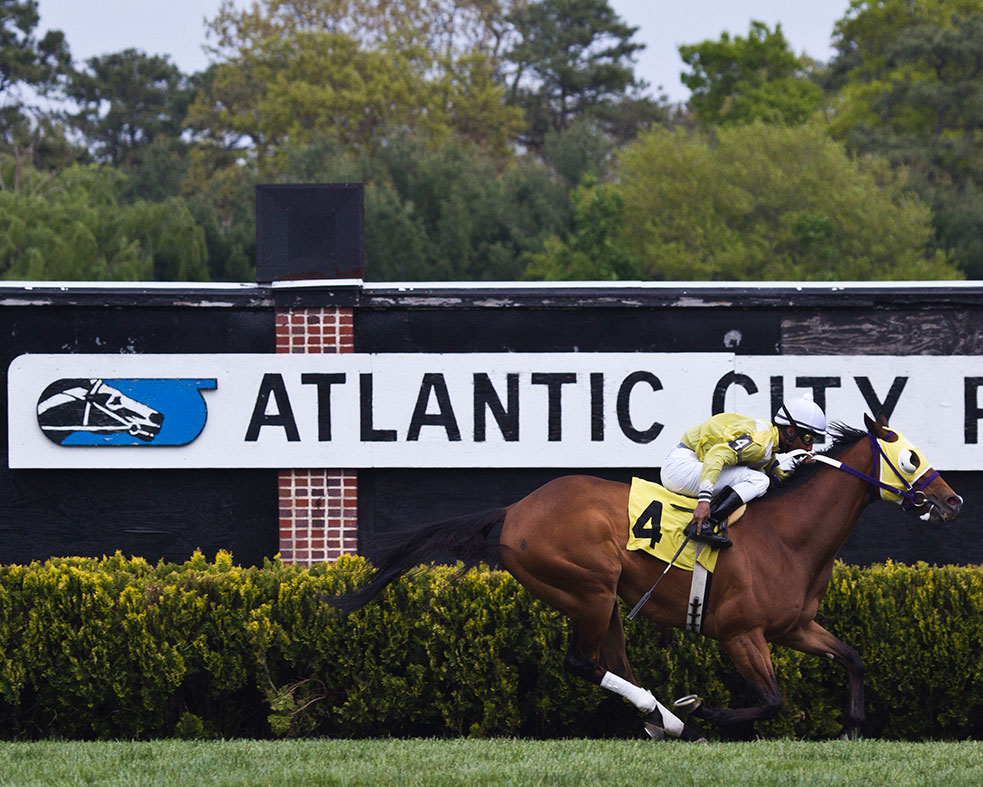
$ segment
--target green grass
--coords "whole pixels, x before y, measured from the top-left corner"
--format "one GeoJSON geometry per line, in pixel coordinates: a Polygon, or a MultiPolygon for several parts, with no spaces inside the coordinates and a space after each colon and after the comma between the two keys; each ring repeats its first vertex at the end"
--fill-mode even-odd
{"type": "Polygon", "coordinates": [[[0,743],[0,785],[316,785],[320,784],[411,785],[487,784],[552,785],[610,784],[615,785],[791,784],[812,785],[983,785],[983,742],[913,743],[877,741],[827,742],[758,741],[749,743],[686,744],[678,742],[571,740],[556,741],[460,740],[332,740],[185,742],[177,741],[0,743]]]}

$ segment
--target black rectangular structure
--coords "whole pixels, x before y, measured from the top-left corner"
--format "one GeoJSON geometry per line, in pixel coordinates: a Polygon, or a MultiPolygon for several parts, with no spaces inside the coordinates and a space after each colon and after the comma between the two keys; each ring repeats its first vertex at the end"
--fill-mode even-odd
{"type": "Polygon", "coordinates": [[[362,183],[258,185],[256,191],[256,220],[257,242],[256,277],[259,283],[293,280],[330,279],[362,279],[364,275],[364,197],[362,183]]]}

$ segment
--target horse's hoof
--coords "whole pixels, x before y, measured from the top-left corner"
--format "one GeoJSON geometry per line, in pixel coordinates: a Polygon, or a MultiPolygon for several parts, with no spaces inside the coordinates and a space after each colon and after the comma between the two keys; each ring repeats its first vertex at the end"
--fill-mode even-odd
{"type": "Polygon", "coordinates": [[[645,731],[653,740],[663,740],[665,736],[664,722],[661,712],[656,708],[649,713],[645,718],[643,723],[645,731]]]}
{"type": "Polygon", "coordinates": [[[681,715],[689,714],[698,709],[702,704],[702,698],[695,694],[690,694],[674,701],[673,708],[681,715]]]}
{"type": "Polygon", "coordinates": [[[701,743],[705,744],[710,742],[705,738],[695,729],[685,724],[683,733],[680,737],[684,741],[692,743],[701,743]]]}

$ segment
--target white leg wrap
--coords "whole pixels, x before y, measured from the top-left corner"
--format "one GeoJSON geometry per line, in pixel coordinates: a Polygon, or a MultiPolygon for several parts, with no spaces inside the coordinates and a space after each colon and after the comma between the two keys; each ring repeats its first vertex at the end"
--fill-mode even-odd
{"type": "Polygon", "coordinates": [[[660,711],[666,731],[678,738],[683,732],[684,724],[679,718],[657,700],[651,692],[643,688],[639,687],[608,671],[602,677],[600,686],[626,698],[642,711],[647,713],[656,709],[660,711]]]}
{"type": "Polygon", "coordinates": [[[680,737],[684,730],[684,725],[683,721],[662,704],[656,700],[657,706],[662,716],[664,725],[666,732],[676,737],[680,737]]]}
{"type": "Polygon", "coordinates": [[[658,707],[658,702],[650,691],[637,686],[608,671],[606,671],[600,683],[601,687],[623,696],[634,704],[641,710],[645,712],[650,712],[658,707]]]}

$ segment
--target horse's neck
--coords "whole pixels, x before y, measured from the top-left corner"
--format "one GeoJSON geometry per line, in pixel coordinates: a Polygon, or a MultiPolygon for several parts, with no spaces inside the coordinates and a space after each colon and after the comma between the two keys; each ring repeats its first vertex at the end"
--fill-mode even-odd
{"type": "MultiPolygon", "coordinates": [[[[785,517],[783,529],[786,538],[793,546],[797,554],[820,567],[831,563],[855,527],[862,511],[870,501],[869,483],[834,467],[823,465],[805,484],[786,499],[793,504],[791,516],[785,517]]],[[[867,440],[861,439],[837,457],[840,462],[869,475],[872,470],[872,454],[867,440]]]]}

